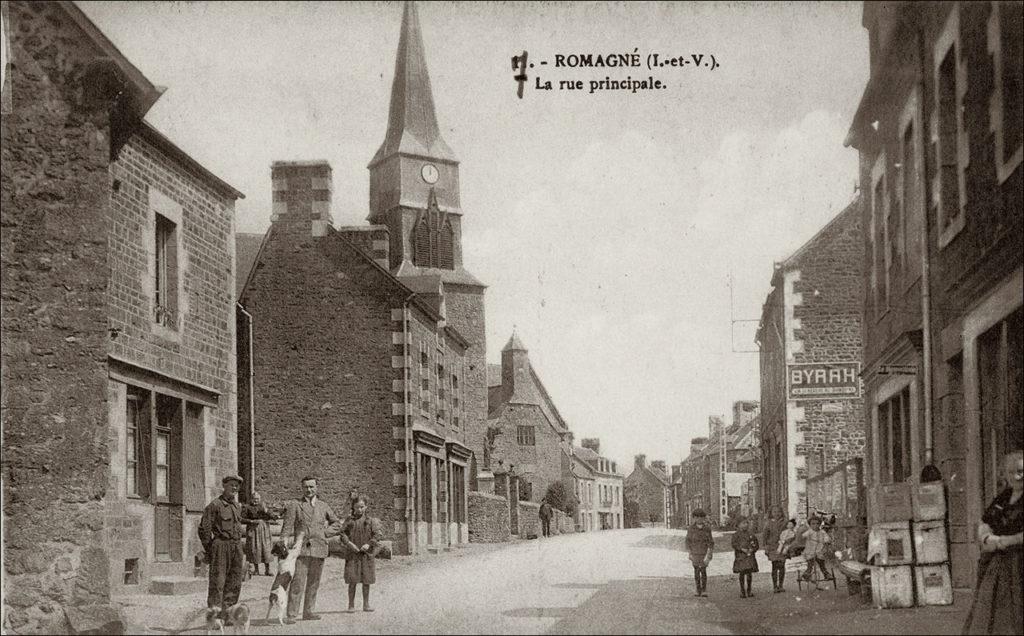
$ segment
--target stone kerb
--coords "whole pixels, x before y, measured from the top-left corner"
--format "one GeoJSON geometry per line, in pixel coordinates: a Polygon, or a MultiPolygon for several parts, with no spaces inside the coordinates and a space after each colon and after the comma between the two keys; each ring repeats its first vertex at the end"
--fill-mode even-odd
{"type": "Polygon", "coordinates": [[[475,543],[491,543],[506,542],[511,540],[511,531],[509,505],[505,497],[478,492],[468,492],[468,507],[469,541],[475,543]]]}

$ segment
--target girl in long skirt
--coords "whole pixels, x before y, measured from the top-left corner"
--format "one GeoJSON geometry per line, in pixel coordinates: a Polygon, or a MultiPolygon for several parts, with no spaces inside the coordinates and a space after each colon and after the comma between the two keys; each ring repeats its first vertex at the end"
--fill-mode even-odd
{"type": "Polygon", "coordinates": [[[734,534],[732,540],[732,546],[734,550],[734,561],[733,572],[740,574],[741,598],[748,598],[753,597],[751,588],[752,582],[752,573],[758,571],[757,563],[755,554],[759,546],[756,536],[749,531],[749,522],[743,518],[738,525],[738,529],[734,534]]]}
{"type": "MultiPolygon", "coordinates": [[[[780,539],[788,527],[789,522],[785,518],[780,506],[772,506],[770,518],[766,521],[762,535],[762,545],[772,566],[773,593],[782,592],[785,575],[785,565],[787,557],[783,549],[783,543],[780,539]]],[[[791,538],[794,533],[790,532],[791,538]]]]}
{"type": "Polygon", "coordinates": [[[351,516],[344,521],[342,532],[342,541],[350,550],[345,559],[344,579],[348,586],[348,613],[355,612],[355,597],[357,585],[362,584],[363,610],[367,612],[374,611],[369,602],[370,585],[375,583],[375,559],[380,546],[381,529],[379,520],[366,515],[367,501],[364,496],[358,495],[352,498],[351,516]]]}
{"type": "Polygon", "coordinates": [[[1004,478],[1009,485],[997,495],[983,515],[978,531],[982,552],[979,562],[979,577],[972,604],[963,629],[963,634],[1020,634],[1024,623],[1024,595],[1021,590],[1024,577],[1024,496],[1024,453],[1018,450],[1007,454],[1004,460],[1004,478]]]}

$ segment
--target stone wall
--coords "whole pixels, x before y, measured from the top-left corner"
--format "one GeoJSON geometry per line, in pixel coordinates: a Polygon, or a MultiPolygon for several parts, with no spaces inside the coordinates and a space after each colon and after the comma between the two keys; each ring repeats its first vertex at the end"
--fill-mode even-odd
{"type": "Polygon", "coordinates": [[[539,516],[539,509],[540,505],[534,502],[520,501],[518,504],[518,536],[525,539],[534,538],[541,536],[541,528],[539,516]]]}
{"type": "Polygon", "coordinates": [[[506,542],[511,540],[509,509],[508,501],[503,496],[491,495],[475,491],[468,493],[469,533],[470,542],[479,543],[491,543],[506,542]]]}
{"type": "Polygon", "coordinates": [[[62,632],[69,630],[68,616],[78,609],[104,604],[110,599],[109,567],[103,548],[103,500],[109,477],[109,441],[107,433],[106,380],[107,321],[106,296],[108,266],[106,213],[109,194],[109,130],[106,109],[88,107],[76,96],[85,67],[97,54],[82,33],[70,27],[56,27],[67,19],[56,4],[9,2],[12,56],[17,65],[8,68],[12,111],[2,115],[2,202],[2,344],[3,496],[5,633],[62,632]]]}
{"type": "Polygon", "coordinates": [[[493,467],[498,459],[502,460],[504,467],[514,465],[516,473],[521,481],[527,481],[531,484],[532,496],[531,500],[538,503],[546,495],[548,487],[562,478],[562,444],[561,439],[551,426],[540,405],[530,404],[505,404],[497,415],[490,420],[491,425],[500,426],[503,434],[496,436],[493,467]],[[517,436],[518,426],[528,426],[533,428],[535,445],[519,445],[517,436]]]}
{"type": "Polygon", "coordinates": [[[576,526],[573,517],[555,508],[552,520],[551,529],[552,534],[568,534],[576,532],[576,526]]]}

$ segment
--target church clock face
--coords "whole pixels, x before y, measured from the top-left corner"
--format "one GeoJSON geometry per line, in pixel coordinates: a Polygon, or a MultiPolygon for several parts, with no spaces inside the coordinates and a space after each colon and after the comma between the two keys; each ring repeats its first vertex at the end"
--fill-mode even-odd
{"type": "Polygon", "coordinates": [[[429,184],[433,184],[437,182],[439,175],[438,169],[432,164],[423,164],[421,171],[421,176],[424,181],[429,184]]]}

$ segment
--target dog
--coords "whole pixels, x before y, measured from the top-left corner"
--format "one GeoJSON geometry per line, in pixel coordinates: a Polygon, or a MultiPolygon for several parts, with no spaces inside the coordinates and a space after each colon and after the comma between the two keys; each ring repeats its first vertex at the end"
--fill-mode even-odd
{"type": "Polygon", "coordinates": [[[221,608],[216,606],[205,609],[205,614],[206,632],[207,636],[214,634],[224,634],[224,622],[221,616],[221,608]]]}
{"type": "Polygon", "coordinates": [[[270,553],[278,558],[277,572],[271,588],[267,613],[265,620],[269,620],[272,612],[276,606],[279,625],[283,625],[288,603],[288,593],[294,574],[296,562],[304,542],[304,533],[299,533],[291,549],[282,541],[276,541],[270,553]]]}
{"type": "Polygon", "coordinates": [[[233,626],[236,634],[248,634],[250,623],[250,612],[248,606],[243,603],[238,603],[227,608],[227,610],[222,612],[221,608],[216,606],[206,609],[206,635],[218,634],[225,635],[225,625],[233,626]]]}

